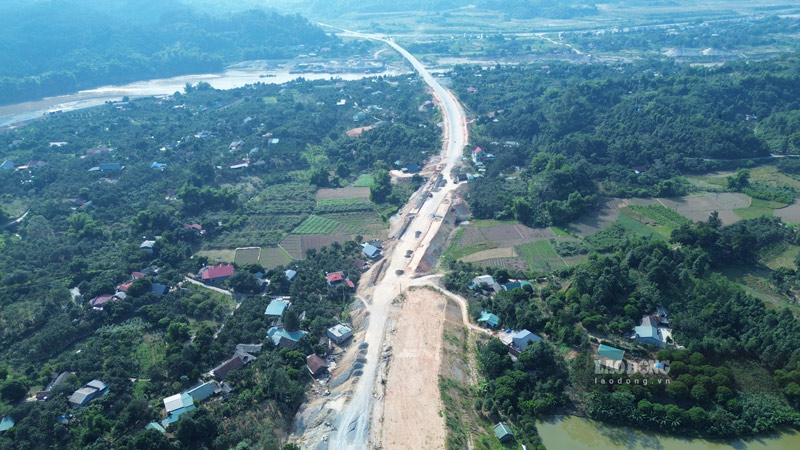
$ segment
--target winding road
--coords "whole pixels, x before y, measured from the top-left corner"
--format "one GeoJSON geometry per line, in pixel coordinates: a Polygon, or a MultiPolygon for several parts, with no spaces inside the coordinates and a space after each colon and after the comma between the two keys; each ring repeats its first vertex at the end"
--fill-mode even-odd
{"type": "MultiPolygon", "coordinates": [[[[408,232],[399,237],[384,258],[387,260],[385,274],[375,285],[371,301],[367,306],[369,322],[363,341],[368,344],[363,374],[353,385],[351,396],[338,417],[335,430],[329,437],[327,448],[339,450],[371,448],[369,438],[375,388],[384,333],[392,301],[411,284],[420,284],[420,280],[411,279],[442,222],[434,216],[442,217],[449,207],[456,184],[448,182],[424,202],[409,223],[408,232]],[[410,259],[403,256],[411,249],[414,253],[410,259]],[[414,231],[421,231],[419,238],[414,231]]],[[[468,141],[468,129],[463,109],[452,93],[440,85],[419,60],[391,39],[378,35],[357,33],[349,30],[341,30],[347,35],[384,42],[402,55],[429,86],[436,102],[442,108],[444,127],[441,173],[449,180],[451,171],[461,160],[463,149],[468,141]]],[[[409,203],[405,211],[413,209],[409,203]]],[[[410,202],[416,203],[415,195],[410,202]]]]}

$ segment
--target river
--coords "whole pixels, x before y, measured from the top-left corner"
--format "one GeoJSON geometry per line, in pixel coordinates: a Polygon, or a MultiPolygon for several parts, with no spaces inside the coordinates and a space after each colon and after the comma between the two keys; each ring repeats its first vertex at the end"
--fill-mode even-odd
{"type": "Polygon", "coordinates": [[[308,80],[314,80],[334,78],[345,80],[353,80],[375,76],[393,76],[409,72],[390,69],[375,73],[356,72],[352,73],[290,73],[288,68],[275,69],[273,65],[265,61],[249,61],[230,66],[220,73],[186,75],[169,78],[147,80],[121,85],[110,85],[81,91],[71,94],[52,97],[0,107],[0,127],[6,126],[38,118],[49,111],[59,110],[64,112],[101,105],[108,101],[118,101],[125,96],[132,98],[141,97],[170,95],[178,91],[182,91],[186,83],[196,84],[200,82],[206,82],[216,89],[232,89],[259,82],[275,84],[285,83],[302,77],[308,80]]]}
{"type": "Polygon", "coordinates": [[[674,437],[658,433],[608,425],[589,419],[572,416],[558,416],[551,419],[537,423],[537,429],[545,446],[551,450],[559,450],[563,449],[576,450],[590,449],[595,450],[638,450],[642,449],[675,450],[720,450],[724,449],[753,450],[767,449],[774,450],[800,450],[800,432],[788,430],[784,433],[730,441],[713,441],[702,439],[674,437]]]}

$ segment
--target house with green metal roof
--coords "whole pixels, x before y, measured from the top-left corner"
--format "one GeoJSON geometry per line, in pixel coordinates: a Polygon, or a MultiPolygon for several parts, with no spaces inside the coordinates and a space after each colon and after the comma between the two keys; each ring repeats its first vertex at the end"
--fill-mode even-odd
{"type": "Polygon", "coordinates": [[[15,423],[14,419],[10,416],[4,416],[0,422],[0,432],[3,432],[8,430],[14,427],[15,423]]]}
{"type": "Polygon", "coordinates": [[[532,286],[532,285],[529,281],[525,280],[519,280],[517,281],[510,281],[506,283],[501,285],[504,290],[509,291],[516,288],[524,288],[524,286],[532,286]]]}
{"type": "Polygon", "coordinates": [[[481,314],[477,321],[481,325],[492,327],[492,328],[497,327],[500,322],[499,317],[494,314],[487,312],[485,309],[481,314]]]}
{"type": "Polygon", "coordinates": [[[623,361],[624,351],[613,347],[602,344],[600,344],[598,348],[598,355],[615,361],[623,361]]]}
{"type": "Polygon", "coordinates": [[[280,348],[294,349],[296,346],[300,338],[308,332],[300,330],[290,332],[282,328],[273,327],[268,330],[267,337],[272,340],[275,345],[280,348]]]}
{"type": "Polygon", "coordinates": [[[290,308],[291,302],[288,300],[272,300],[266,308],[265,315],[273,317],[281,317],[286,309],[290,308]]]}
{"type": "Polygon", "coordinates": [[[503,443],[513,440],[513,433],[509,426],[502,422],[500,422],[494,427],[494,431],[495,435],[500,442],[503,443]]]}
{"type": "Polygon", "coordinates": [[[144,428],[147,430],[154,430],[158,431],[162,433],[166,433],[166,429],[160,424],[157,422],[151,422],[144,428]]]}
{"type": "Polygon", "coordinates": [[[201,402],[207,399],[215,394],[219,389],[219,385],[215,382],[206,382],[190,389],[186,392],[197,402],[201,402]]]}

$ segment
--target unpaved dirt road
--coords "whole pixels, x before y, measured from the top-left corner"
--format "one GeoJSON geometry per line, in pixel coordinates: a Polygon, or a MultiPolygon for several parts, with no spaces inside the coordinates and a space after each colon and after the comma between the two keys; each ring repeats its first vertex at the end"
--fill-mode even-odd
{"type": "MultiPolygon", "coordinates": [[[[362,341],[367,344],[363,374],[352,386],[352,392],[336,420],[327,442],[321,442],[311,437],[303,442],[304,448],[355,449],[360,450],[370,448],[375,444],[370,441],[370,427],[372,423],[374,401],[378,395],[375,388],[384,336],[391,303],[396,298],[411,284],[412,278],[428,246],[441,226],[441,221],[433,216],[442,216],[451,202],[455,184],[447,183],[439,190],[432,193],[417,211],[415,196],[411,200],[415,205],[407,205],[404,211],[414,210],[416,214],[409,224],[408,231],[397,238],[390,250],[384,256],[387,266],[384,277],[377,281],[367,308],[369,315],[368,327],[362,341]],[[414,252],[411,258],[403,257],[409,249],[414,252]],[[415,231],[421,231],[417,238],[415,231]]],[[[441,161],[441,172],[449,181],[451,169],[461,161],[463,149],[468,140],[467,122],[462,107],[451,92],[443,88],[415,57],[391,40],[379,35],[367,35],[344,30],[347,34],[384,42],[396,50],[410,63],[431,89],[435,101],[442,110],[444,123],[443,147],[441,161]]],[[[431,387],[438,390],[435,376],[431,387]]],[[[431,420],[439,418],[437,413],[431,420]]],[[[441,341],[441,329],[440,334],[437,340],[441,341]]]]}
{"type": "Polygon", "coordinates": [[[414,288],[405,291],[405,300],[400,310],[396,312],[389,344],[392,348],[388,373],[383,396],[383,415],[379,433],[381,447],[388,449],[444,449],[446,434],[438,381],[442,352],[442,339],[445,316],[446,298],[430,289],[414,288]]]}

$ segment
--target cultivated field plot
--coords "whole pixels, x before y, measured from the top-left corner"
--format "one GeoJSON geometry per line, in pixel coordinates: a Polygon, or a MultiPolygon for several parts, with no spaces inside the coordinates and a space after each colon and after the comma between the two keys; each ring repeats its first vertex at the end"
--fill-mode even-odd
{"type": "Polygon", "coordinates": [[[780,268],[795,268],[795,259],[800,252],[800,246],[792,245],[785,242],[780,242],[760,250],[758,253],[760,262],[761,262],[771,269],[776,270],[780,268]]]}
{"type": "Polygon", "coordinates": [[[218,249],[214,250],[204,250],[197,252],[196,256],[201,257],[206,256],[210,263],[225,262],[233,262],[235,255],[235,250],[227,249],[218,249]]]}
{"type": "Polygon", "coordinates": [[[321,216],[312,215],[291,232],[294,234],[324,234],[331,233],[342,224],[334,220],[321,216]]]}
{"type": "Polygon", "coordinates": [[[476,252],[461,258],[461,261],[468,262],[476,262],[487,259],[506,258],[514,258],[519,256],[513,247],[503,247],[499,248],[491,249],[476,252]]]}
{"type": "Polygon", "coordinates": [[[374,184],[374,180],[371,174],[362,174],[353,185],[353,187],[369,188],[370,187],[374,184]]]}
{"type": "Polygon", "coordinates": [[[527,264],[525,259],[521,258],[498,258],[494,259],[490,259],[478,261],[474,263],[476,266],[491,268],[503,268],[511,270],[520,270],[524,271],[527,270],[527,264]]]}
{"type": "Polygon", "coordinates": [[[315,205],[315,199],[313,189],[310,185],[302,183],[288,183],[283,184],[268,186],[257,195],[245,203],[246,210],[252,214],[265,214],[269,215],[280,214],[296,215],[311,212],[315,205]]]}
{"type": "Polygon", "coordinates": [[[591,235],[602,229],[606,228],[616,221],[619,215],[620,209],[628,205],[628,199],[622,199],[612,198],[602,201],[598,209],[581,217],[567,227],[567,231],[583,236],[591,235]]]}
{"type": "Polygon", "coordinates": [[[266,247],[261,249],[260,259],[259,262],[261,266],[267,269],[273,269],[278,266],[283,265],[288,265],[293,259],[281,247],[266,247]]]}
{"type": "Polygon", "coordinates": [[[784,208],[774,210],[774,215],[779,217],[785,222],[796,223],[800,223],[800,206],[797,202],[784,208]]]}
{"type": "Polygon", "coordinates": [[[534,240],[549,239],[555,237],[553,231],[548,228],[539,228],[535,229],[519,224],[514,225],[506,225],[484,228],[481,230],[488,241],[497,243],[498,246],[510,246],[519,245],[534,240]]]}
{"type": "Polygon", "coordinates": [[[302,235],[290,234],[281,241],[279,245],[280,249],[284,250],[291,258],[296,259],[304,259],[305,255],[302,249],[301,236],[302,235]]]}
{"type": "Polygon", "coordinates": [[[332,199],[360,199],[369,200],[370,190],[368,186],[364,187],[351,186],[349,187],[330,189],[319,189],[315,195],[316,201],[332,199]]]}
{"type": "Polygon", "coordinates": [[[361,235],[365,238],[385,238],[388,233],[388,226],[377,212],[371,211],[369,212],[353,212],[327,215],[326,217],[339,223],[339,227],[334,230],[334,233],[341,234],[361,235]]]}
{"type": "Polygon", "coordinates": [[[352,240],[354,236],[347,234],[305,234],[301,235],[291,234],[283,239],[280,244],[280,249],[284,250],[292,259],[304,259],[307,250],[312,249],[319,250],[323,247],[328,247],[334,242],[344,243],[349,240],[352,240]]]}
{"type": "Polygon", "coordinates": [[[665,207],[676,211],[682,215],[694,221],[706,221],[713,211],[717,211],[722,222],[727,225],[734,223],[741,219],[732,211],[735,209],[743,209],[749,207],[751,203],[750,197],[744,194],[736,193],[705,193],[705,194],[686,196],[686,197],[670,199],[656,199],[665,207]]]}
{"type": "Polygon", "coordinates": [[[373,211],[375,206],[371,201],[359,198],[342,198],[340,199],[322,199],[317,201],[314,212],[317,214],[332,213],[354,212],[363,211],[373,211]]]}
{"type": "Polygon", "coordinates": [[[528,269],[542,271],[549,271],[567,267],[563,259],[557,253],[549,241],[544,240],[540,241],[536,241],[517,246],[516,251],[526,262],[528,269]]]}
{"type": "Polygon", "coordinates": [[[234,263],[238,265],[254,264],[258,264],[260,259],[261,249],[260,247],[248,247],[244,248],[238,248],[235,250],[234,263]]]}

